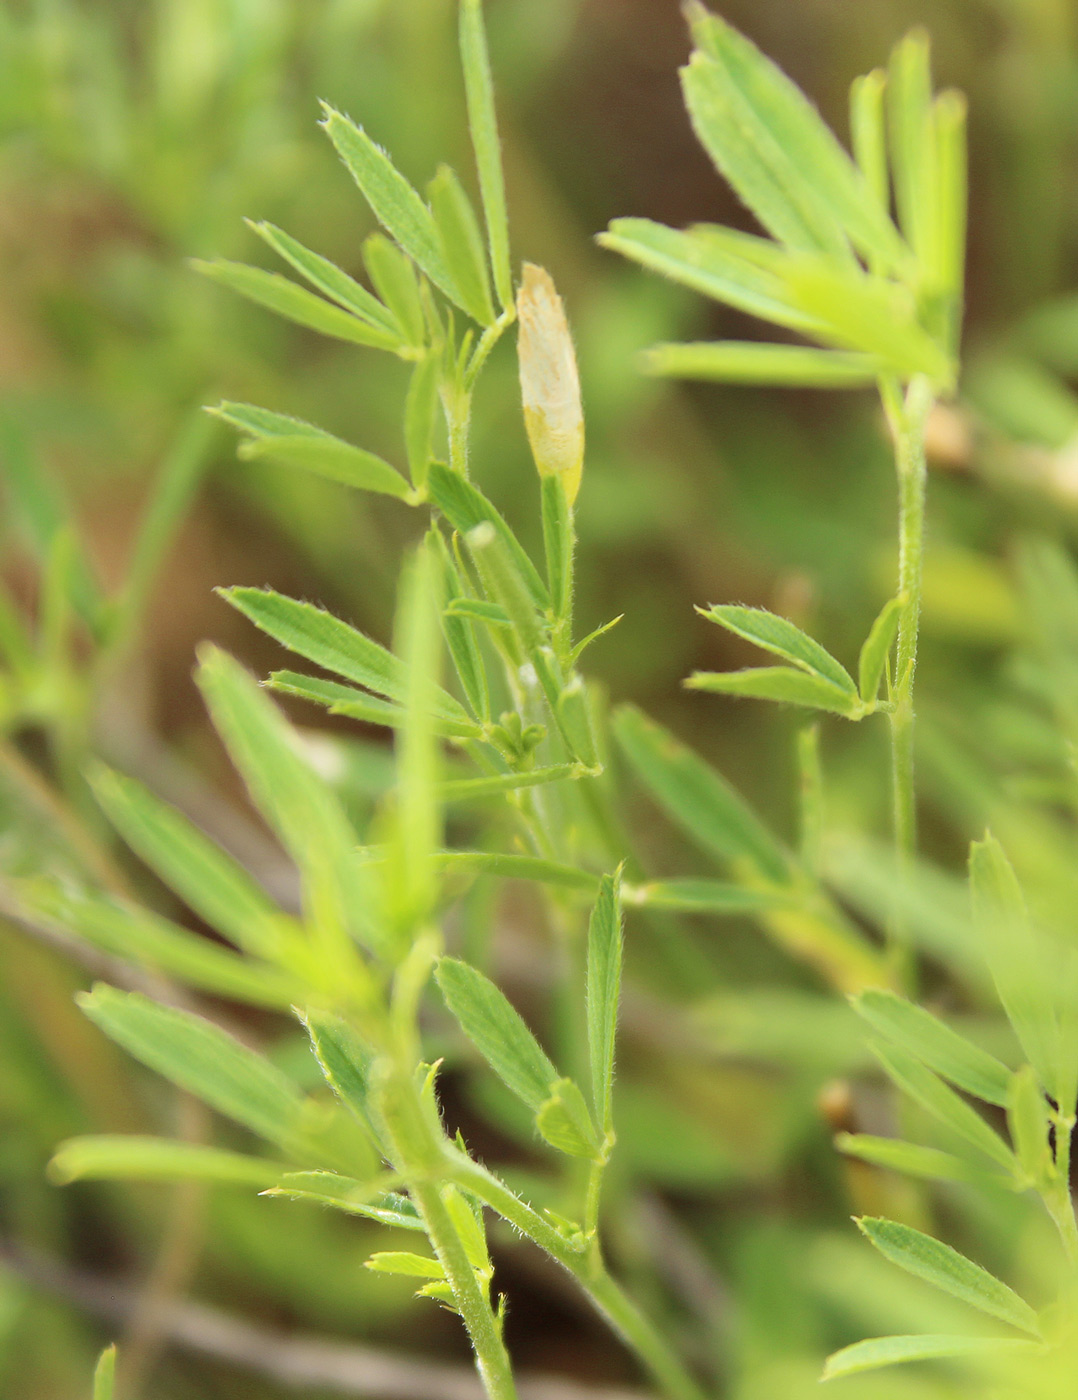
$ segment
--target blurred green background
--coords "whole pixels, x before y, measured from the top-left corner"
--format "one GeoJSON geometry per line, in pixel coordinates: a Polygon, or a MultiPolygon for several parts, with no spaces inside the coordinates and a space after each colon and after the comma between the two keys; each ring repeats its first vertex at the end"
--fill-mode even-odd
{"type": "MultiPolygon", "coordinates": [[[[371,218],[317,126],[319,97],[361,121],[418,183],[443,159],[469,172],[451,0],[5,0],[0,12],[0,566],[10,608],[43,621],[64,520],[105,589],[120,589],[152,486],[169,454],[188,453],[190,500],[124,647],[101,668],[82,712],[68,696],[25,697],[0,677],[0,871],[66,860],[63,761],[88,745],[197,811],[272,881],[285,879],[241,803],[189,678],[196,642],[213,637],[263,673],[275,653],[212,593],[217,583],[263,584],[322,603],[383,640],[389,632],[399,557],[416,524],[391,502],[237,458],[226,432],[195,428],[199,405],[223,397],[274,406],[398,460],[406,366],[299,331],[193,274],[189,257],[262,258],[242,218],[269,219],[354,273],[371,218]]],[[[633,353],[655,340],[757,335],[752,323],[619,263],[591,240],[616,215],[749,224],[691,136],[676,77],[689,45],[675,0],[489,0],[488,23],[505,149],[515,256],[547,265],[567,302],[581,364],[590,443],[578,516],[581,631],[624,613],[589,663],[615,699],[635,699],[714,760],[786,834],[795,822],[795,721],[762,706],[682,692],[682,676],[743,661],[738,645],[693,615],[692,604],[741,600],[791,615],[848,662],[893,583],[894,490],[889,448],[872,395],[685,387],[640,379],[633,353]]],[[[988,818],[1011,825],[1026,859],[1070,833],[1054,784],[1070,734],[1036,721],[1010,682],[1037,643],[1022,608],[1039,575],[1020,565],[1029,536],[1071,541],[1078,518],[1078,310],[1068,299],[1078,253],[1078,14],[1071,0],[729,0],[722,11],[803,85],[843,134],[847,85],[915,22],[931,28],[938,81],[967,91],[971,110],[970,272],[963,396],[935,420],[921,704],[925,846],[951,869],[988,818]]],[[[813,1394],[819,1356],[860,1334],[931,1316],[925,1297],[864,1257],[846,1217],[896,1184],[848,1174],[832,1155],[820,1088],[864,1066],[843,1010],[747,926],[699,923],[680,964],[638,967],[696,1019],[691,1051],[670,1024],[627,1039],[621,1085],[621,1210],[611,1224],[617,1262],[696,1356],[744,1400],[813,1394]]],[[[223,1190],[204,1200],[154,1188],[52,1187],[44,1169],[57,1140],[79,1131],[206,1130],[190,1105],[169,1099],[99,1038],[70,1001],[89,974],[79,959],[0,922],[0,1238],[0,1392],[26,1400],[87,1395],[93,1354],[107,1338],[152,1318],[101,1319],[103,1280],[152,1281],[279,1334],[297,1331],[462,1361],[464,1344],[453,1320],[361,1268],[370,1230],[223,1190]]],[[[616,1345],[536,1263],[507,1245],[500,1263],[513,1303],[509,1337],[521,1367],[628,1385],[635,1377],[616,1345]]],[[[473,473],[529,543],[538,541],[537,493],[518,408],[512,347],[501,345],[477,397],[473,473]]],[[[888,802],[883,731],[828,727],[823,738],[834,822],[883,833],[888,802]]],[[[145,1392],[168,1399],[283,1395],[282,1382],[178,1349],[159,1362],[145,1392]]],[[[503,1105],[462,1082],[460,1119],[527,1170],[527,1144],[512,1146],[503,1105]]],[[[677,838],[644,807],[627,813],[657,871],[686,866],[677,838]]],[[[381,782],[378,736],[356,727],[351,797],[361,805],[381,782]]],[[[851,1397],[943,1397],[944,1382],[914,1375],[846,1386],[851,1397]]],[[[995,1203],[1004,1234],[1035,1255],[1013,1201],[995,1203]]],[[[533,952],[524,996],[543,996],[533,952]]],[[[848,1111],[832,1089],[830,1127],[848,1111]]]]}

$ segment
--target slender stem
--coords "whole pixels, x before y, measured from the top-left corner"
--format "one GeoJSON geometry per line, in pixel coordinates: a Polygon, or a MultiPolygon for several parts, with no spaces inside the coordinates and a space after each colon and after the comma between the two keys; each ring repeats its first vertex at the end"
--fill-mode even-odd
{"type": "MultiPolygon", "coordinates": [[[[894,689],[894,708],[890,717],[893,795],[893,825],[898,879],[904,882],[916,851],[916,817],[914,767],[914,716],[913,697],[922,591],[926,481],[925,422],[933,399],[929,380],[920,377],[912,381],[904,401],[895,394],[885,395],[895,437],[895,454],[899,499],[899,594],[903,601],[899,621],[894,689]]],[[[908,936],[903,918],[895,916],[890,932],[890,954],[901,982],[908,988],[913,976],[908,936]]]]}
{"type": "Polygon", "coordinates": [[[590,1300],[655,1379],[669,1400],[705,1400],[704,1393],[656,1327],[634,1304],[607,1271],[596,1242],[567,1237],[483,1167],[446,1144],[446,1166],[455,1182],[481,1199],[517,1229],[530,1238],[573,1275],[590,1300]]]}

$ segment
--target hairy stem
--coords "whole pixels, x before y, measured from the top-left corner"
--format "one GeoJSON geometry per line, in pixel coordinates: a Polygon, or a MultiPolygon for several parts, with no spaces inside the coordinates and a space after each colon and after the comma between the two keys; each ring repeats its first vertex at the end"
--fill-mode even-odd
{"type": "MultiPolygon", "coordinates": [[[[916,851],[916,809],[914,767],[914,712],[913,699],[921,604],[926,484],[925,423],[932,401],[931,385],[925,378],[914,379],[903,401],[896,392],[884,395],[894,433],[899,502],[899,594],[903,601],[899,621],[893,697],[894,709],[890,717],[893,795],[893,827],[898,879],[905,882],[916,851]]],[[[900,983],[909,987],[913,976],[907,929],[903,918],[895,916],[890,931],[890,954],[900,983]]]]}

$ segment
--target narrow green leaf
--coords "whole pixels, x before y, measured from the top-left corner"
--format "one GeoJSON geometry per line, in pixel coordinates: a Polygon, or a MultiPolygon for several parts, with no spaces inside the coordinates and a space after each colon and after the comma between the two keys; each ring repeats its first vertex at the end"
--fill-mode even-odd
{"type": "Polygon", "coordinates": [[[929,246],[936,215],[936,190],[933,176],[935,136],[931,121],[931,80],[928,35],[923,29],[912,30],[895,48],[891,59],[887,89],[887,108],[897,209],[901,226],[908,242],[920,259],[924,257],[929,246]]]}
{"type": "Polygon", "coordinates": [[[437,412],[440,368],[438,355],[432,353],[419,360],[412,373],[406,398],[404,428],[405,441],[411,479],[417,490],[425,490],[428,470],[433,454],[433,441],[437,412]]]}
{"type": "Polygon", "coordinates": [[[731,341],[710,343],[658,344],[643,352],[640,364],[645,373],[662,376],[744,384],[826,388],[840,388],[874,383],[880,372],[879,362],[872,357],[852,351],[831,351],[792,345],[776,345],[731,341]]]}
{"type": "Polygon", "coordinates": [[[791,260],[783,276],[787,296],[809,317],[821,323],[812,335],[825,343],[871,355],[903,378],[923,373],[939,385],[950,387],[954,377],[954,366],[943,349],[918,322],[916,305],[908,288],[879,277],[872,277],[855,268],[842,269],[823,259],[807,257],[791,260]]]}
{"type": "Polygon", "coordinates": [[[788,910],[795,906],[788,892],[747,888],[733,883],[707,879],[673,879],[652,882],[623,889],[624,902],[688,913],[692,912],[727,914],[757,913],[770,910],[788,910]]]}
{"type": "Polygon", "coordinates": [[[1012,1076],[1007,1106],[1008,1125],[1017,1158],[1030,1183],[1042,1191],[1050,1184],[1054,1166],[1050,1144],[1052,1128],[1047,1102],[1031,1067],[1026,1064],[1012,1076]]]}
{"type": "Polygon", "coordinates": [[[523,548],[498,511],[474,486],[442,463],[435,462],[430,466],[429,487],[431,501],[462,536],[466,536],[477,526],[484,522],[490,522],[505,546],[536,607],[543,612],[551,603],[548,591],[523,548]]]}
{"type": "Polygon", "coordinates": [[[578,1086],[570,1079],[558,1079],[552,1087],[551,1095],[542,1105],[536,1115],[536,1127],[545,1141],[557,1150],[573,1157],[594,1159],[599,1151],[599,1142],[584,1098],[578,1086]]]}
{"type": "Polygon", "coordinates": [[[204,937],[126,901],[84,890],[71,895],[60,883],[41,877],[11,882],[19,905],[32,921],[72,932],[92,946],[139,965],[168,975],[188,985],[219,996],[259,1006],[286,1010],[295,998],[294,979],[277,969],[241,956],[204,937]]]}
{"type": "Polygon", "coordinates": [[[399,336],[363,320],[301,287],[279,274],[254,266],[222,260],[209,261],[191,260],[195,269],[240,295],[295,323],[328,336],[364,346],[386,350],[397,350],[400,344],[399,336]]]}
{"type": "Polygon", "coordinates": [[[1000,843],[989,834],[983,842],[973,842],[970,854],[970,886],[974,922],[1001,1001],[1028,1060],[1049,1092],[1059,1096],[1070,1078],[1072,1068],[1062,1063],[1058,1013],[1051,971],[1053,960],[1046,942],[1031,925],[1019,883],[1000,843]]]}
{"type": "Polygon", "coordinates": [[[447,1006],[465,1033],[502,1081],[535,1112],[540,1112],[560,1076],[526,1024],[501,991],[484,975],[463,961],[442,957],[437,966],[435,975],[447,1006]]]}
{"type": "Polygon", "coordinates": [[[378,456],[344,441],[310,424],[253,406],[225,402],[209,412],[250,435],[250,440],[241,447],[239,455],[248,460],[270,458],[356,488],[407,499],[412,495],[408,484],[398,471],[378,456]]]}
{"type": "Polygon", "coordinates": [[[951,1029],[925,1009],[892,992],[878,989],[868,989],[850,1000],[854,1008],[876,1031],[972,1096],[1005,1107],[1009,1100],[1011,1073],[1004,1064],[951,1029]]]}
{"type": "Polygon", "coordinates": [[[401,1251],[375,1253],[365,1263],[365,1267],[374,1271],[427,1279],[445,1279],[445,1271],[438,1259],[401,1251]]]}
{"type": "Polygon", "coordinates": [[[491,1264],[486,1239],[481,1206],[474,1198],[468,1199],[460,1189],[452,1184],[442,1186],[440,1193],[444,1204],[463,1246],[469,1262],[474,1269],[481,1273],[491,1271],[491,1264]]]}
{"type": "Polygon", "coordinates": [[[575,667],[586,649],[594,642],[618,625],[625,615],[619,614],[608,622],[594,629],[575,645],[570,655],[569,661],[571,666],[575,667]]]}
{"type": "Polygon", "coordinates": [[[348,118],[327,105],[322,104],[325,115],[322,123],[338,153],[381,224],[403,250],[450,299],[460,304],[460,294],[443,259],[438,232],[430,211],[415,190],[394,166],[388,155],[348,118]]]}
{"type": "Polygon", "coordinates": [[[874,1246],[887,1258],[915,1276],[982,1311],[1036,1337],[1040,1337],[1040,1326],[1034,1310],[1009,1287],[950,1247],[911,1227],[896,1222],[865,1217],[857,1221],[858,1226],[874,1246]]]}
{"type": "Polygon", "coordinates": [[[485,590],[507,615],[513,628],[510,637],[518,640],[526,655],[534,653],[546,640],[546,630],[536,607],[525,576],[520,572],[514,552],[506,546],[505,539],[490,521],[484,521],[473,528],[464,538],[474,561],[485,590]]]}
{"type": "Polygon", "coordinates": [[[1007,1172],[1013,1175],[1016,1165],[1014,1156],[1002,1139],[976,1111],[951,1089],[931,1070],[900,1048],[870,1043],[870,1047],[896,1085],[916,1101],[928,1112],[974,1146],[1007,1172]]]}
{"type": "Polygon", "coordinates": [[[787,619],[762,609],[731,605],[712,605],[706,609],[697,609],[702,615],[725,629],[786,660],[853,697],[857,691],[847,671],[822,646],[787,619]]]}
{"type": "Polygon", "coordinates": [[[593,1105],[596,1120],[604,1133],[609,1134],[613,1129],[612,1102],[616,1036],[620,995],[623,939],[619,871],[612,875],[604,875],[600,881],[599,892],[589,923],[587,950],[586,995],[587,1028],[593,1105]]]}
{"type": "Polygon", "coordinates": [[[249,227],[319,291],[372,326],[385,332],[403,345],[404,337],[400,325],[391,311],[358,282],[327,259],[310,251],[284,231],[267,222],[249,222],[249,227]]]}
{"type": "Polygon", "coordinates": [[[904,594],[888,601],[874,621],[859,655],[859,692],[862,702],[868,706],[875,703],[890,653],[896,637],[902,609],[905,605],[904,594]]]}
{"type": "Polygon", "coordinates": [[[433,525],[428,534],[428,543],[437,562],[437,579],[440,586],[442,631],[464,694],[473,713],[485,724],[491,719],[489,688],[485,665],[472,621],[455,610],[455,606],[466,601],[462,579],[441,531],[433,525]]]}
{"type": "Polygon", "coordinates": [[[101,1135],[74,1138],[61,1143],[49,1164],[49,1177],[60,1185],[82,1180],[132,1180],[158,1182],[175,1182],[193,1180],[263,1189],[274,1185],[281,1179],[282,1167],[277,1163],[200,1144],[136,1135],[101,1135]]]}
{"type": "Polygon", "coordinates": [[[797,195],[799,204],[814,214],[814,222],[823,228],[827,214],[835,218],[860,251],[889,267],[898,267],[909,258],[883,204],[874,196],[873,190],[813,106],[795,84],[751,42],[716,15],[695,3],[689,11],[694,40],[721,67],[726,85],[735,91],[739,100],[733,110],[745,115],[744,129],[757,147],[758,159],[772,164],[785,190],[797,195]]]}
{"type": "Polygon", "coordinates": [[[877,1166],[919,1178],[965,1182],[983,1182],[989,1173],[976,1171],[967,1163],[950,1153],[893,1139],[861,1134],[840,1133],[836,1136],[835,1145],[840,1152],[877,1166]]]}
{"type": "Polygon", "coordinates": [[[716,167],[751,212],[776,239],[791,247],[848,256],[848,246],[834,214],[815,192],[805,172],[799,170],[729,77],[721,62],[697,49],[680,72],[684,98],[695,133],[716,167]]]}
{"type": "Polygon", "coordinates": [[[574,671],[561,689],[554,712],[558,728],[571,754],[594,776],[601,770],[595,736],[591,707],[586,686],[580,674],[574,671]]]}
{"type": "Polygon", "coordinates": [[[284,1174],[280,1179],[280,1184],[262,1193],[263,1195],[308,1201],[395,1227],[425,1234],[424,1225],[410,1199],[394,1192],[372,1192],[371,1184],[329,1172],[295,1172],[284,1174]]]}
{"type": "Polygon", "coordinates": [[[512,772],[468,779],[453,780],[442,783],[439,790],[446,801],[457,801],[479,799],[512,791],[584,777],[584,771],[579,763],[563,763],[519,772],[512,772]]]}
{"type": "Polygon", "coordinates": [[[1018,1355],[1037,1352],[1036,1344],[1017,1339],[924,1334],[920,1335],[884,1337],[859,1342],[836,1352],[827,1359],[822,1380],[831,1380],[896,1364],[943,1359],[973,1358],[987,1362],[1001,1355],[1018,1355]]]}
{"type": "Polygon", "coordinates": [[[537,857],[504,853],[475,851],[447,851],[439,854],[438,863],[446,871],[461,870],[493,875],[503,878],[532,880],[594,895],[598,881],[594,874],[575,867],[537,857]]]}
{"type": "Polygon", "coordinates": [[[812,335],[820,328],[819,318],[808,314],[793,301],[779,276],[736,254],[728,243],[713,238],[708,230],[697,228],[679,231],[642,218],[623,218],[612,221],[608,231],[598,236],[599,244],[657,273],[689,287],[724,304],[772,323],[812,335]]]}
{"type": "Polygon", "coordinates": [[[493,271],[498,298],[504,310],[509,311],[513,305],[513,297],[507,209],[491,72],[482,12],[482,0],[461,0],[459,35],[470,132],[478,172],[493,271]]]}
{"type": "Polygon", "coordinates": [[[95,764],[88,775],[99,804],[127,843],[189,907],[211,926],[249,953],[271,959],[280,955],[287,939],[299,933],[249,874],[180,812],[151,793],[147,788],[101,764],[95,764]]]}
{"type": "MultiPolygon", "coordinates": [[[[266,683],[268,688],[327,707],[331,714],[357,719],[369,723],[396,729],[403,725],[406,713],[402,706],[339,683],[286,670],[271,673],[266,683]]],[[[437,732],[448,737],[482,738],[482,727],[469,719],[459,719],[437,713],[432,717],[437,732]]]]}
{"type": "Polygon", "coordinates": [[[447,607],[447,612],[452,616],[480,621],[489,625],[504,627],[512,626],[504,609],[497,604],[486,600],[467,597],[461,597],[451,601],[447,607]]]}
{"type": "Polygon", "coordinates": [[[371,1092],[371,1073],[375,1058],[373,1050],[346,1021],[327,1012],[308,1009],[302,1018],[324,1078],[340,1101],[365,1128],[373,1141],[384,1148],[386,1135],[371,1092]]]}
{"type": "Polygon", "coordinates": [[[617,710],[613,730],[635,773],[669,815],[700,847],[726,861],[744,861],[771,880],[781,884],[790,879],[790,862],[786,852],[724,778],[668,732],[630,705],[617,710]]]}
{"type": "MultiPolygon", "coordinates": [[[[267,590],[234,587],[217,591],[258,627],[290,650],[336,674],[403,704],[408,691],[408,671],[403,662],[386,649],[339,619],[317,607],[267,590]]],[[[448,693],[438,689],[433,693],[432,706],[437,712],[467,722],[468,717],[462,706],[448,693]]]]}
{"type": "Polygon", "coordinates": [[[440,239],[443,259],[460,293],[460,301],[472,319],[487,327],[495,320],[482,236],[474,210],[455,172],[448,165],[441,165],[428,187],[428,196],[440,239]]]}
{"type": "Polygon", "coordinates": [[[960,302],[964,281],[968,192],[967,185],[966,100],[961,93],[952,90],[942,93],[936,100],[933,110],[937,159],[937,224],[934,242],[936,270],[941,287],[960,302]]]}
{"type": "Polygon", "coordinates": [[[850,93],[850,126],[854,157],[869,188],[882,210],[889,211],[890,192],[884,100],[887,77],[883,70],[877,69],[854,80],[850,93]]]}
{"type": "Polygon", "coordinates": [[[114,1394],[116,1358],[117,1354],[115,1345],[111,1345],[102,1352],[95,1369],[93,1388],[93,1400],[113,1400],[114,1394]]]}
{"type": "Polygon", "coordinates": [[[304,1101],[295,1085],[268,1061],[201,1017],[160,1005],[137,993],[125,993],[98,982],[90,993],[80,993],[76,999],[86,1014],[104,1032],[144,1064],[265,1139],[288,1146],[295,1140],[300,1124],[304,1101]]]}
{"type": "Polygon", "coordinates": [[[829,682],[791,667],[762,667],[722,673],[695,672],[683,683],[690,689],[762,699],[835,713],[852,718],[860,717],[858,700],[829,682]]]}
{"type": "Polygon", "coordinates": [[[373,233],[363,243],[364,262],[373,285],[402,328],[409,345],[414,349],[426,347],[428,337],[428,330],[419,280],[414,265],[408,256],[381,234],[373,233]]]}
{"type": "Polygon", "coordinates": [[[216,727],[258,807],[303,872],[305,907],[320,942],[321,975],[333,983],[361,974],[352,936],[377,943],[381,932],[370,922],[369,891],[354,852],[357,837],[335,793],[315,772],[298,747],[294,729],[252,677],[230,657],[214,648],[202,647],[197,679],[216,727]]]}

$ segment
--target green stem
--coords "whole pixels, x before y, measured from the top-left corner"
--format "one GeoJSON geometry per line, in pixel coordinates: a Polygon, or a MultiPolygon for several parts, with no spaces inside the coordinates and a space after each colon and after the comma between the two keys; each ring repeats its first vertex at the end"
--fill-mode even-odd
{"type": "MultiPolygon", "coordinates": [[[[895,437],[895,457],[899,498],[899,594],[903,601],[897,640],[893,711],[890,717],[893,796],[893,827],[898,879],[905,883],[916,852],[916,808],[914,772],[914,716],[913,697],[921,605],[926,484],[925,423],[933,400],[930,382],[920,376],[912,382],[903,402],[895,391],[884,394],[895,437]]],[[[909,987],[913,976],[908,934],[903,918],[895,917],[890,930],[890,955],[901,983],[909,987]]]]}
{"type": "Polygon", "coordinates": [[[1071,1140],[1075,1124],[1075,1117],[1055,1112],[1052,1116],[1055,1132],[1055,1149],[1056,1169],[1059,1182],[1058,1191],[1052,1195],[1044,1197],[1046,1206],[1059,1232],[1067,1258],[1072,1267],[1078,1267],[1078,1220],[1075,1215],[1074,1203],[1070,1188],[1071,1140]]]}
{"type": "Polygon", "coordinates": [[[458,1185],[477,1196],[523,1234],[528,1236],[571,1274],[600,1313],[653,1376],[669,1400],[705,1400],[704,1393],[655,1326],[628,1297],[607,1271],[595,1241],[568,1238],[488,1171],[446,1143],[446,1169],[458,1185]]]}

